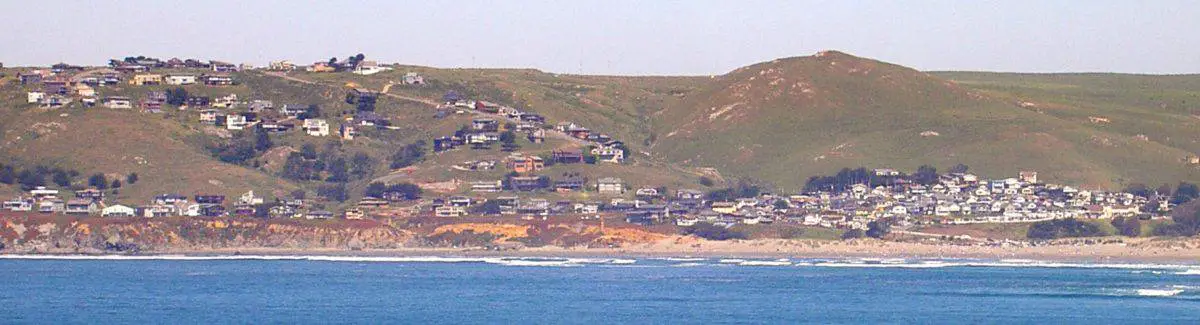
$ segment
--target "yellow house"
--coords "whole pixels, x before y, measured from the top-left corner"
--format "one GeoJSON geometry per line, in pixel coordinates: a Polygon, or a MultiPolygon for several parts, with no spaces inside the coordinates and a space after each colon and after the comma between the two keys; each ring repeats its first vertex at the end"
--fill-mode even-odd
{"type": "Polygon", "coordinates": [[[736,203],[732,202],[713,202],[711,206],[712,211],[724,214],[731,214],[737,211],[737,207],[736,203]]]}
{"type": "Polygon", "coordinates": [[[129,83],[132,85],[136,85],[140,86],[145,85],[157,85],[162,84],[163,80],[163,76],[159,74],[137,74],[130,79],[129,83]]]}

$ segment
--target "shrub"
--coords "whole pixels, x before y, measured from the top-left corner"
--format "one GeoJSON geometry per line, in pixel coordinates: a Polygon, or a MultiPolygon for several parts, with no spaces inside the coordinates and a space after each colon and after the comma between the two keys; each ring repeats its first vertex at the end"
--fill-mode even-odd
{"type": "Polygon", "coordinates": [[[720,241],[734,239],[744,239],[748,238],[745,233],[728,228],[706,223],[698,223],[696,225],[684,228],[683,234],[687,235],[691,235],[710,240],[718,240],[720,241]]]}
{"type": "Polygon", "coordinates": [[[1075,237],[1092,237],[1108,235],[1097,225],[1072,218],[1060,219],[1037,222],[1032,225],[1027,232],[1027,237],[1031,239],[1053,239],[1075,237]]]}

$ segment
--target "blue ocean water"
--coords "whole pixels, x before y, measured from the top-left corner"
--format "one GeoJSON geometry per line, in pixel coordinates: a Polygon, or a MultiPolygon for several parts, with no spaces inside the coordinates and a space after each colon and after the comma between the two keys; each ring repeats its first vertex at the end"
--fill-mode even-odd
{"type": "Polygon", "coordinates": [[[658,259],[417,258],[299,257],[165,257],[143,258],[102,257],[41,259],[24,256],[0,256],[0,313],[3,323],[568,323],[650,323],[654,324],[713,323],[1089,323],[1194,324],[1200,322],[1200,265],[1065,264],[1027,261],[979,261],[658,259]]]}

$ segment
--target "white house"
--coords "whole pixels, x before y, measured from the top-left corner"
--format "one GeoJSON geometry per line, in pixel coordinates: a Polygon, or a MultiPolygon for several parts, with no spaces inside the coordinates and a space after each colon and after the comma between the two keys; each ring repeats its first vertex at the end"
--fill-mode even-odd
{"type": "Polygon", "coordinates": [[[197,83],[197,76],[193,75],[175,74],[173,75],[167,75],[164,79],[165,83],[169,85],[189,85],[197,83]]]}
{"type": "Polygon", "coordinates": [[[323,119],[306,119],[304,121],[303,128],[308,135],[313,136],[321,136],[321,137],[329,135],[329,125],[327,121],[323,119]]]}
{"type": "Polygon", "coordinates": [[[604,146],[591,149],[591,153],[596,156],[598,160],[604,162],[619,163],[623,162],[624,158],[624,150],[613,146],[604,146]]]}
{"type": "Polygon", "coordinates": [[[45,93],[36,91],[32,92],[28,92],[27,95],[27,102],[33,104],[40,103],[43,98],[45,98],[45,93]]]}
{"type": "Polygon", "coordinates": [[[623,182],[618,178],[608,177],[600,178],[597,182],[597,191],[602,194],[623,194],[625,191],[625,186],[623,182]]]}
{"type": "Polygon", "coordinates": [[[378,65],[375,61],[363,61],[357,65],[353,71],[354,74],[365,75],[370,75],[385,71],[392,70],[392,68],[378,65]]]}
{"type": "Polygon", "coordinates": [[[117,204],[119,205],[114,205],[104,208],[101,212],[102,217],[130,217],[134,216],[136,212],[134,208],[117,204]]]}
{"type": "Polygon", "coordinates": [[[248,120],[246,116],[241,114],[229,114],[226,118],[225,124],[227,129],[232,130],[241,130],[245,128],[249,124],[248,120]]]}

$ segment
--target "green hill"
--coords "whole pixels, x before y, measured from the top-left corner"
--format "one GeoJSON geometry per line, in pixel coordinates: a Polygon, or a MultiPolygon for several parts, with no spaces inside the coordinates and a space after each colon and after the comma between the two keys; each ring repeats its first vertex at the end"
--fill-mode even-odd
{"type": "MultiPolygon", "coordinates": [[[[836,52],[823,52],[813,56],[781,59],[741,68],[723,76],[667,108],[655,119],[659,140],[652,149],[667,159],[692,166],[716,168],[731,175],[757,178],[790,189],[797,189],[812,175],[833,173],[844,167],[895,167],[911,171],[923,163],[945,168],[962,162],[984,176],[1009,177],[1021,170],[1038,170],[1046,180],[1097,187],[1110,187],[1129,182],[1158,183],[1200,179],[1200,170],[1186,165],[1182,159],[1195,151],[1172,143],[1146,141],[1128,129],[1107,128],[1092,124],[1088,119],[1048,113],[1024,102],[997,81],[962,84],[908,68],[836,52]]],[[[1183,113],[1156,112],[1115,103],[1107,109],[1160,116],[1158,122],[1172,125],[1176,142],[1194,141],[1195,120],[1183,113]]],[[[1076,108],[1078,112],[1088,112],[1092,107],[1076,108]]],[[[1102,97],[1091,97],[1096,102],[1107,101],[1102,97]]]]}

